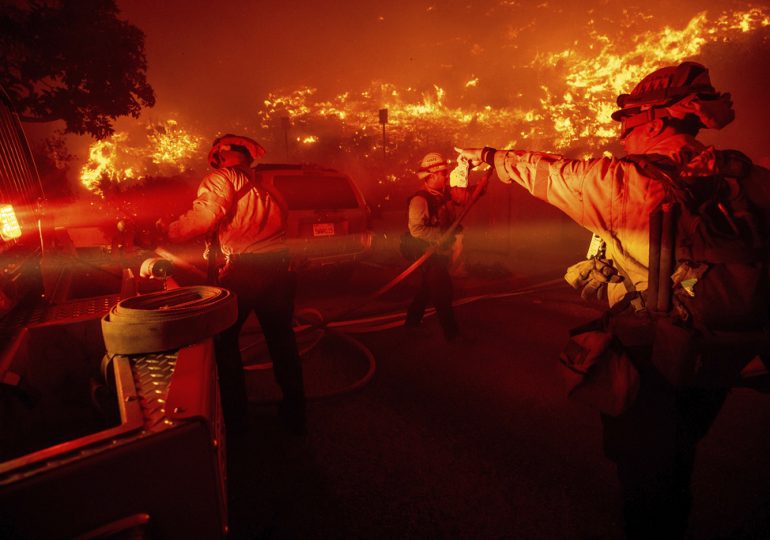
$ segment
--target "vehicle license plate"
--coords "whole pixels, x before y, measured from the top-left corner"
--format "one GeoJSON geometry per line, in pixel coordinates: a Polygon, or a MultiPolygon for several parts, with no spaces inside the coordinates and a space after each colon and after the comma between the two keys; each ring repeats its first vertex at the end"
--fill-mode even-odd
{"type": "Polygon", "coordinates": [[[334,223],[313,223],[313,236],[332,236],[335,234],[334,223]]]}

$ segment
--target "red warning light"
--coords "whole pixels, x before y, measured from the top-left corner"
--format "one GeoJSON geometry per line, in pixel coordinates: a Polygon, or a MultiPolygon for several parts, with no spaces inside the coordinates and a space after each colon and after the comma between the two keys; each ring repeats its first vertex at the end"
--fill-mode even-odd
{"type": "Polygon", "coordinates": [[[16,217],[13,207],[9,204],[2,204],[0,207],[0,236],[4,242],[16,239],[21,236],[21,228],[16,217]]]}

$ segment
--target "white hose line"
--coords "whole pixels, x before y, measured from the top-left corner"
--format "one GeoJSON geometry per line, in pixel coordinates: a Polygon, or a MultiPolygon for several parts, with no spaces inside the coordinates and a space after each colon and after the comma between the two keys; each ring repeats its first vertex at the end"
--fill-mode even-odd
{"type": "MultiPolygon", "coordinates": [[[[347,340],[363,351],[369,360],[370,366],[366,376],[366,381],[361,381],[345,389],[322,396],[316,395],[309,399],[319,399],[336,395],[359,388],[372,377],[376,368],[374,357],[370,350],[359,341],[348,334],[360,334],[381,331],[402,326],[406,311],[398,311],[385,314],[344,321],[338,321],[319,327],[314,324],[309,324],[294,326],[297,334],[311,330],[319,331],[317,335],[309,346],[303,346],[299,352],[302,356],[314,348],[327,332],[334,332],[334,334],[347,340]],[[344,332],[334,331],[345,328],[344,332]],[[377,322],[381,324],[369,324],[377,322]]],[[[487,299],[501,299],[525,295],[554,289],[564,281],[561,277],[536,284],[509,292],[478,295],[462,298],[453,302],[453,306],[459,306],[487,299]]],[[[268,361],[263,363],[244,365],[244,371],[264,371],[272,368],[272,362],[268,361]]],[[[321,312],[316,308],[305,308],[299,313],[308,312],[322,318],[321,312]]],[[[261,344],[262,340],[241,348],[242,352],[261,344]]],[[[435,308],[431,307],[426,309],[425,316],[431,316],[435,314],[435,308]]]]}
{"type": "MultiPolygon", "coordinates": [[[[334,322],[327,325],[330,328],[346,328],[346,331],[352,333],[364,333],[392,328],[396,326],[405,318],[406,312],[400,311],[373,317],[334,322]],[[371,322],[389,321],[394,319],[394,321],[368,327],[363,326],[371,322]],[[361,326],[364,328],[356,330],[355,326],[361,326]]],[[[563,278],[558,278],[529,286],[524,288],[502,293],[493,293],[471,296],[455,300],[452,305],[456,307],[487,299],[502,299],[555,289],[557,285],[563,284],[563,278]]],[[[425,316],[431,316],[435,314],[435,308],[431,307],[426,309],[425,316]]]]}
{"type": "MultiPolygon", "coordinates": [[[[326,332],[330,333],[346,341],[355,347],[363,354],[367,361],[367,371],[363,376],[352,383],[340,389],[310,395],[306,397],[306,401],[317,401],[329,399],[354,392],[362,388],[371,381],[376,372],[376,361],[372,352],[362,343],[356,339],[343,333],[327,330],[326,332]]],[[[250,400],[250,403],[254,403],[258,405],[273,405],[279,402],[271,399],[272,400],[250,400]]],[[[272,367],[272,363],[266,363],[268,367],[272,367]]],[[[245,366],[246,369],[252,366],[245,366]]],[[[263,370],[269,368],[259,368],[263,370]]]]}

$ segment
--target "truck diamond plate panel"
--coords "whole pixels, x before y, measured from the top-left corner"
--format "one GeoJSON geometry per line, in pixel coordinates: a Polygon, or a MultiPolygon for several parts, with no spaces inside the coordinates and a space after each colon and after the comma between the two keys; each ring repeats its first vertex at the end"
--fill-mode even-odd
{"type": "Polygon", "coordinates": [[[166,419],[166,404],[170,383],[176,363],[178,351],[143,355],[131,358],[132,371],[141,406],[145,417],[145,430],[156,431],[164,428],[170,423],[166,419]]]}

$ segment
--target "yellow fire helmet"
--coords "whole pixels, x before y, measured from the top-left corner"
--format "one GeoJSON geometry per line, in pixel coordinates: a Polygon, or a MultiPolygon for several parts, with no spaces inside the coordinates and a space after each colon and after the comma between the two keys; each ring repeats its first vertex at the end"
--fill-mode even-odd
{"type": "Polygon", "coordinates": [[[424,156],[417,171],[417,175],[419,179],[423,180],[431,175],[431,174],[442,171],[447,171],[449,168],[449,162],[440,154],[436,152],[431,152],[424,156]]]}
{"type": "Polygon", "coordinates": [[[261,145],[252,139],[244,136],[227,134],[217,138],[213,141],[211,149],[208,156],[208,161],[211,167],[216,168],[220,167],[220,151],[230,150],[232,146],[239,146],[245,148],[249,153],[253,161],[259,159],[264,156],[265,150],[261,145]]]}
{"type": "Polygon", "coordinates": [[[621,122],[622,128],[621,138],[625,137],[633,128],[656,119],[670,117],[682,119],[689,115],[696,117],[703,128],[721,129],[735,118],[730,94],[717,92],[711,83],[707,67],[693,62],[684,62],[676,66],[664,67],[653,72],[640,81],[630,94],[622,94],[617,99],[617,103],[621,108],[612,114],[612,119],[621,122]]]}

